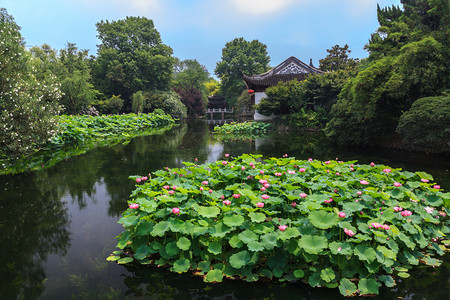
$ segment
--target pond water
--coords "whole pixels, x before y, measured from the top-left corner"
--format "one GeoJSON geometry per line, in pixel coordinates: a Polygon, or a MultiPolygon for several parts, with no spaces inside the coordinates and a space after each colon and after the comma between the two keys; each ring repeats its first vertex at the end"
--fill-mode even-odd
{"type": "MultiPolygon", "coordinates": [[[[117,222],[121,214],[127,207],[127,200],[135,184],[127,177],[131,175],[143,175],[165,167],[181,167],[183,161],[193,162],[196,157],[201,164],[223,158],[225,153],[235,156],[245,153],[257,153],[269,157],[273,156],[280,157],[285,153],[300,159],[314,158],[324,160],[339,158],[341,160],[357,160],[362,163],[380,163],[413,171],[425,171],[433,175],[436,181],[446,190],[450,190],[450,157],[401,151],[373,149],[342,148],[332,144],[320,134],[300,133],[279,134],[255,140],[246,139],[221,141],[214,138],[208,125],[203,122],[185,123],[160,135],[135,138],[131,142],[110,147],[101,147],[59,163],[52,167],[38,171],[13,175],[0,176],[0,299],[239,299],[341,299],[338,289],[312,288],[300,283],[249,283],[238,281],[227,281],[217,284],[205,284],[200,278],[185,274],[173,274],[167,270],[154,267],[133,268],[105,261],[109,254],[115,250],[115,238],[123,229],[117,222]]],[[[438,268],[420,267],[411,273],[411,277],[402,281],[393,288],[382,288],[377,299],[446,299],[450,293],[450,258],[448,254],[443,265],[438,268]]]]}

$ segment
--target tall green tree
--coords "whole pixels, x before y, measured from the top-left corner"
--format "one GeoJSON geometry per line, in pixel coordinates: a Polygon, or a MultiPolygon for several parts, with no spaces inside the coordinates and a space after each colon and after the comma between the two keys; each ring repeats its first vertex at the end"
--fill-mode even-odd
{"type": "Polygon", "coordinates": [[[169,90],[173,72],[174,58],[171,56],[173,52],[171,48],[163,43],[160,34],[156,29],[152,20],[142,17],[127,17],[126,19],[115,21],[102,21],[96,24],[99,38],[101,42],[98,48],[98,55],[94,75],[96,87],[107,96],[119,95],[126,101],[125,106],[131,109],[131,97],[136,91],[159,90],[169,90]]]}
{"type": "Polygon", "coordinates": [[[349,58],[349,53],[352,51],[348,49],[350,47],[346,44],[343,48],[338,45],[333,46],[331,49],[327,49],[328,55],[323,59],[319,60],[319,68],[323,71],[334,71],[352,69],[358,65],[359,59],[349,58]]]}
{"type": "Polygon", "coordinates": [[[51,138],[55,134],[56,121],[54,116],[58,114],[60,109],[58,101],[61,96],[61,92],[58,85],[53,82],[37,79],[38,74],[34,71],[32,63],[33,58],[31,54],[25,50],[24,42],[20,33],[20,28],[15,22],[13,17],[4,9],[0,8],[0,64],[0,150],[1,156],[6,155],[14,156],[20,154],[30,152],[36,147],[51,138]]]}
{"type": "Polygon", "coordinates": [[[268,71],[270,59],[267,52],[267,46],[257,40],[248,41],[243,38],[236,38],[230,42],[228,42],[222,50],[222,55],[221,60],[216,64],[215,73],[221,80],[221,92],[227,99],[230,105],[234,105],[236,100],[245,88],[245,84],[242,78],[242,72],[250,76],[255,74],[259,74],[268,71]]]}

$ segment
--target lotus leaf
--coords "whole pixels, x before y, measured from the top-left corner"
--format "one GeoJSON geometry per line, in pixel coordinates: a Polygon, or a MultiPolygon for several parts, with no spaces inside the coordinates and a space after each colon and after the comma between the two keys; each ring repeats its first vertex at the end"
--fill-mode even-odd
{"type": "Polygon", "coordinates": [[[310,220],[311,224],[320,229],[327,229],[332,227],[339,223],[339,217],[334,213],[329,213],[325,211],[320,210],[318,211],[312,211],[309,215],[308,219],[310,220]]]}

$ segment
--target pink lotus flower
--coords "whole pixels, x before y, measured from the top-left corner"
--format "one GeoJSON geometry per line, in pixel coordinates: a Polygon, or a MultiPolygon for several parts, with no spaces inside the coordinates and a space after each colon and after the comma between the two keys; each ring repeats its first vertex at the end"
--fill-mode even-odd
{"type": "Polygon", "coordinates": [[[433,213],[431,212],[435,209],[434,208],[427,206],[423,208],[429,213],[433,213]]]}
{"type": "Polygon", "coordinates": [[[301,168],[300,167],[299,172],[303,173],[307,170],[305,168],[301,168]]]}
{"type": "Polygon", "coordinates": [[[286,154],[284,154],[283,157],[288,157],[288,155],[286,154]]]}
{"type": "Polygon", "coordinates": [[[282,173],[275,173],[275,176],[282,176],[282,173]]]}
{"type": "Polygon", "coordinates": [[[311,162],[314,160],[312,158],[308,158],[308,161],[311,162]]]}
{"type": "Polygon", "coordinates": [[[261,194],[261,198],[265,200],[269,199],[271,197],[269,195],[263,194],[262,196],[261,194]]]}
{"type": "Polygon", "coordinates": [[[148,177],[145,176],[140,179],[142,180],[148,180],[148,177]]]}
{"type": "Polygon", "coordinates": [[[261,188],[260,190],[264,192],[265,190],[266,192],[266,188],[262,187],[261,188]]]}
{"type": "Polygon", "coordinates": [[[280,225],[279,227],[278,225],[279,230],[284,231],[286,230],[288,226],[284,225],[280,225]]]}
{"type": "Polygon", "coordinates": [[[220,198],[223,200],[225,198],[223,194],[220,198]]]}
{"type": "Polygon", "coordinates": [[[361,191],[357,191],[357,195],[362,195],[362,192],[361,191]]]}
{"type": "Polygon", "coordinates": [[[242,165],[241,170],[245,170],[246,169],[244,165],[243,167],[242,165]]]}
{"type": "Polygon", "coordinates": [[[360,184],[364,185],[368,185],[370,183],[368,181],[364,180],[360,180],[360,184]]]}
{"type": "Polygon", "coordinates": [[[325,164],[330,164],[330,161],[325,161],[325,164]]]}
{"type": "Polygon", "coordinates": [[[225,153],[225,157],[229,157],[229,156],[228,152],[226,155],[225,153]]]}
{"type": "Polygon", "coordinates": [[[291,205],[294,209],[297,205],[297,203],[296,202],[292,202],[291,205]]]}
{"type": "Polygon", "coordinates": [[[237,199],[240,198],[241,195],[239,194],[233,194],[233,197],[237,199]]]}
{"type": "Polygon", "coordinates": [[[434,185],[433,188],[436,189],[440,189],[440,185],[434,185]]]}
{"type": "Polygon", "coordinates": [[[288,170],[288,173],[291,174],[295,174],[295,171],[291,170],[288,170]]]}
{"type": "Polygon", "coordinates": [[[227,165],[229,163],[226,161],[222,161],[222,165],[227,165]]]}
{"type": "Polygon", "coordinates": [[[208,185],[208,181],[202,181],[203,186],[204,185],[208,185]]]}
{"type": "Polygon", "coordinates": [[[204,191],[204,188],[202,187],[198,188],[201,190],[199,191],[204,191]]]}
{"type": "Polygon", "coordinates": [[[252,163],[248,164],[252,167],[254,166],[254,163],[252,163]]]}
{"type": "Polygon", "coordinates": [[[267,188],[266,189],[270,187],[270,184],[267,183],[263,185],[265,187],[263,188],[267,188]]]}
{"type": "Polygon", "coordinates": [[[338,216],[341,218],[345,218],[346,216],[347,215],[343,212],[339,212],[338,216]]]}
{"type": "Polygon", "coordinates": [[[384,226],[383,224],[383,229],[386,230],[390,230],[390,228],[386,223],[384,226]]]}
{"type": "Polygon", "coordinates": [[[331,198],[327,200],[324,200],[325,203],[331,203],[333,200],[333,198],[331,198]]]}
{"type": "Polygon", "coordinates": [[[421,181],[425,183],[428,183],[430,181],[428,179],[422,178],[421,177],[421,181]]]}
{"type": "Polygon", "coordinates": [[[131,204],[129,206],[130,209],[137,209],[139,206],[139,204],[135,203],[131,204]]]}
{"type": "Polygon", "coordinates": [[[305,193],[301,193],[298,195],[302,198],[306,198],[307,196],[307,194],[305,193]]]}
{"type": "Polygon", "coordinates": [[[230,205],[231,203],[232,202],[228,200],[225,200],[221,202],[226,205],[230,205]]]}
{"type": "Polygon", "coordinates": [[[248,178],[246,179],[252,179],[254,177],[250,175],[246,177],[248,178]]]}
{"type": "Polygon", "coordinates": [[[212,188],[211,190],[210,188],[208,192],[211,194],[213,192],[212,188]]]}
{"type": "Polygon", "coordinates": [[[163,189],[169,190],[168,189],[171,187],[167,185],[166,185],[162,187],[164,188],[163,189]]]}
{"type": "Polygon", "coordinates": [[[348,228],[344,228],[344,232],[349,236],[351,237],[355,235],[355,233],[351,230],[346,229],[348,228]]]}
{"type": "Polygon", "coordinates": [[[175,214],[179,214],[180,213],[180,209],[176,207],[175,206],[172,210],[172,213],[175,214]]]}
{"type": "Polygon", "coordinates": [[[199,161],[198,160],[198,158],[195,158],[195,162],[199,161]]]}
{"type": "Polygon", "coordinates": [[[402,184],[398,182],[394,182],[394,184],[392,184],[396,187],[398,187],[402,186],[402,184]]]}
{"type": "Polygon", "coordinates": [[[375,165],[374,161],[373,163],[372,161],[370,164],[371,167],[374,167],[375,165]]]}
{"type": "Polygon", "coordinates": [[[354,168],[352,167],[350,167],[350,171],[354,171],[354,168]]]}
{"type": "Polygon", "coordinates": [[[338,247],[337,251],[338,249],[338,252],[340,252],[342,248],[340,247],[338,247]]]}
{"type": "Polygon", "coordinates": [[[140,177],[139,179],[138,177],[136,180],[137,183],[140,183],[141,181],[140,177]]]}
{"type": "Polygon", "coordinates": [[[173,185],[172,188],[174,190],[176,190],[178,187],[179,186],[173,185]]]}
{"type": "Polygon", "coordinates": [[[387,168],[382,170],[384,171],[382,172],[389,173],[391,172],[391,169],[387,168]]]}
{"type": "Polygon", "coordinates": [[[268,183],[267,182],[267,180],[261,179],[260,178],[259,183],[264,184],[268,183]]]}
{"type": "Polygon", "coordinates": [[[404,208],[397,206],[393,208],[395,210],[393,211],[399,212],[403,210],[403,209],[404,208]]]}
{"type": "Polygon", "coordinates": [[[401,215],[405,217],[408,216],[412,215],[412,212],[407,210],[405,210],[401,212],[401,215]]]}
{"type": "Polygon", "coordinates": [[[259,202],[255,205],[259,208],[260,208],[264,207],[264,203],[263,202],[259,202]]]}
{"type": "Polygon", "coordinates": [[[340,176],[340,173],[338,172],[336,172],[336,176],[340,176]]]}
{"type": "Polygon", "coordinates": [[[263,175],[264,174],[264,170],[260,170],[260,174],[263,175]]]}
{"type": "Polygon", "coordinates": [[[439,211],[439,215],[443,217],[447,216],[445,215],[447,214],[443,211],[439,211]]]}
{"type": "Polygon", "coordinates": [[[168,191],[169,195],[173,195],[175,192],[173,190],[169,190],[171,191],[168,191]]]}

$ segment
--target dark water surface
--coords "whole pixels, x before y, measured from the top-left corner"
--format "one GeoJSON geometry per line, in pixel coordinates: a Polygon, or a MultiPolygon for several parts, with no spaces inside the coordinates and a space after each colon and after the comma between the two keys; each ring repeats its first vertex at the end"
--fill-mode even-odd
{"type": "MultiPolygon", "coordinates": [[[[341,299],[338,289],[311,288],[300,283],[249,283],[238,281],[227,281],[217,284],[204,284],[202,279],[186,274],[179,275],[154,267],[132,268],[105,261],[109,254],[115,250],[116,241],[114,237],[122,231],[121,225],[117,223],[122,211],[127,208],[127,200],[135,184],[127,177],[131,175],[143,175],[165,167],[181,167],[183,161],[191,162],[198,158],[199,163],[214,161],[223,157],[225,153],[235,156],[245,153],[258,153],[268,157],[275,156],[279,157],[286,153],[300,159],[314,158],[325,160],[338,158],[342,160],[358,160],[362,163],[375,162],[414,171],[425,171],[433,175],[444,190],[450,191],[450,157],[407,152],[372,149],[341,148],[328,142],[322,135],[301,133],[279,134],[264,139],[219,141],[213,138],[206,123],[198,122],[181,125],[161,135],[136,138],[127,144],[98,148],[83,155],[71,158],[45,170],[0,177],[0,299],[273,299],[341,299]]],[[[393,288],[382,288],[378,299],[447,299],[450,294],[450,259],[448,255],[440,268],[419,267],[406,279],[393,288]]]]}

